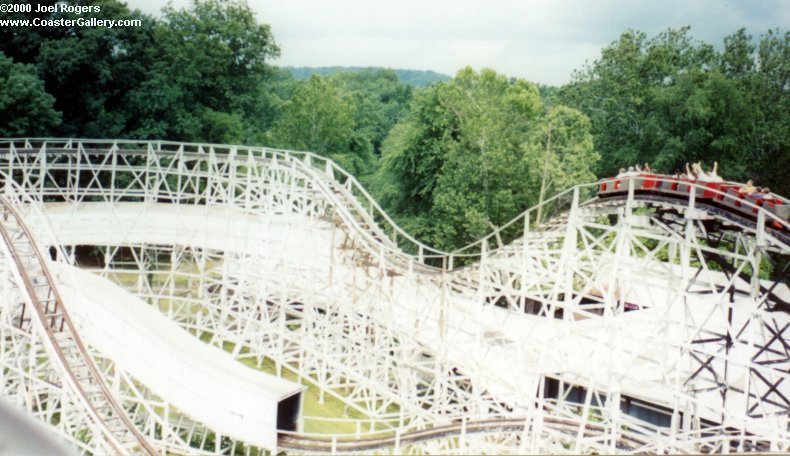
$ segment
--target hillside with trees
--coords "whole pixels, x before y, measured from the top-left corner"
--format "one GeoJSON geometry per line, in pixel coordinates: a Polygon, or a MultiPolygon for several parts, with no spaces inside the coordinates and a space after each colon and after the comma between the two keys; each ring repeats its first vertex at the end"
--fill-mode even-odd
{"type": "MultiPolygon", "coordinates": [[[[282,67],[290,72],[294,79],[298,80],[307,79],[313,75],[328,76],[337,73],[355,73],[372,71],[389,70],[381,67],[350,67],[333,66],[329,67],[282,67]]],[[[420,88],[425,87],[433,83],[449,81],[452,77],[429,70],[393,69],[398,78],[398,80],[404,84],[420,88]]]]}
{"type": "MultiPolygon", "coordinates": [[[[570,83],[561,87],[540,86],[490,70],[463,68],[452,79],[432,72],[366,68],[277,68],[270,63],[282,53],[265,18],[258,18],[244,1],[195,0],[186,8],[163,7],[161,17],[148,16],[116,0],[99,0],[103,17],[142,20],[142,26],[107,29],[84,27],[0,28],[0,137],[32,136],[153,139],[258,145],[311,151],[332,158],[361,179],[398,221],[423,240],[440,248],[453,248],[469,242],[542,199],[573,184],[613,174],[619,167],[648,162],[661,172],[671,172],[692,161],[717,162],[725,179],[750,180],[790,196],[788,141],[790,137],[790,33],[772,29],[755,38],[745,30],[736,30],[719,45],[697,41],[689,28],[671,29],[652,37],[630,29],[602,51],[601,58],[576,70],[570,83]]],[[[50,17],[77,19],[73,14],[57,12],[50,17]]]]}

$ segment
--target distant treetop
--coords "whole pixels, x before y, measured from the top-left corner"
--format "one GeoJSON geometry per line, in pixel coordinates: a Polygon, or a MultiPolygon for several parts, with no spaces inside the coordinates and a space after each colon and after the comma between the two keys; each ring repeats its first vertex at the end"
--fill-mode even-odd
{"type": "MultiPolygon", "coordinates": [[[[394,69],[399,79],[402,83],[418,87],[424,87],[436,82],[449,81],[452,77],[429,70],[416,70],[394,69]]],[[[323,67],[286,67],[283,68],[288,70],[295,79],[306,79],[315,74],[322,75],[322,76],[340,72],[353,72],[374,71],[384,69],[381,67],[343,67],[339,66],[323,67]]]]}

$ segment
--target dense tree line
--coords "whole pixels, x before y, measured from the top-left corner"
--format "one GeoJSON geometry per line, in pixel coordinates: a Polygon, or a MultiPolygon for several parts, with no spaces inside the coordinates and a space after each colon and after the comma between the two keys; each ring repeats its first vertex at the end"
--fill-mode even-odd
{"type": "Polygon", "coordinates": [[[742,181],[753,179],[786,195],[790,194],[790,186],[786,177],[790,162],[788,143],[790,139],[790,33],[766,32],[756,44],[743,29],[725,38],[723,49],[719,52],[711,45],[693,40],[688,28],[667,31],[649,39],[641,32],[627,31],[614,43],[603,50],[601,58],[574,74],[572,82],[559,90],[559,101],[582,111],[591,119],[597,151],[604,155],[597,170],[598,175],[611,174],[621,167],[636,163],[650,162],[658,171],[669,172],[681,169],[686,162],[703,161],[709,164],[718,160],[724,177],[742,181]]]}
{"type": "MultiPolygon", "coordinates": [[[[420,70],[394,69],[398,79],[403,83],[412,86],[422,88],[437,82],[442,82],[449,81],[452,77],[429,70],[420,70]]],[[[328,76],[337,73],[350,73],[365,72],[372,69],[369,67],[348,67],[333,66],[329,67],[284,67],[296,80],[307,79],[313,75],[328,76]]]]}
{"type": "Polygon", "coordinates": [[[473,241],[537,202],[546,172],[551,175],[549,191],[560,190],[571,182],[594,180],[591,170],[598,158],[593,148],[589,122],[581,112],[563,106],[547,109],[543,105],[537,87],[523,80],[509,80],[491,70],[475,71],[466,67],[452,81],[436,85],[415,95],[409,115],[394,127],[384,145],[381,166],[373,186],[386,206],[399,215],[410,230],[439,247],[449,249],[473,241]],[[548,135],[553,133],[554,143],[547,142],[548,135]]]}
{"type": "MultiPolygon", "coordinates": [[[[46,92],[54,97],[54,103],[41,109],[59,113],[61,121],[49,129],[50,134],[61,136],[104,137],[167,138],[179,140],[235,141],[254,138],[262,109],[273,104],[264,85],[271,79],[266,61],[280,53],[267,26],[258,24],[246,3],[212,1],[196,2],[187,10],[163,9],[163,19],[156,19],[131,10],[117,0],[78,1],[77,3],[99,5],[102,12],[79,15],[59,12],[49,14],[51,19],[89,17],[142,20],[141,27],[117,27],[108,29],[95,27],[11,27],[0,30],[0,51],[17,63],[34,65],[46,92]]],[[[28,130],[1,125],[0,135],[30,134],[28,130]]]]}
{"type": "MultiPolygon", "coordinates": [[[[564,87],[541,86],[486,70],[462,69],[453,79],[419,87],[405,83],[394,70],[356,68],[353,72],[331,71],[299,79],[269,63],[281,53],[268,25],[261,24],[243,0],[195,0],[187,9],[163,8],[161,18],[150,17],[115,0],[78,0],[72,3],[101,6],[101,11],[80,16],[140,20],[142,26],[113,28],[65,27],[0,28],[0,137],[29,136],[160,139],[261,145],[310,151],[333,158],[364,181],[398,220],[424,240],[441,248],[453,248],[475,239],[546,197],[577,182],[587,182],[633,164],[649,162],[660,171],[672,172],[688,161],[719,162],[724,177],[741,180],[752,178],[788,196],[790,189],[784,176],[790,163],[788,152],[790,35],[773,30],[755,40],[742,29],[725,39],[721,50],[693,39],[688,28],[670,30],[651,38],[640,32],[628,30],[602,52],[601,58],[582,67],[564,87]]],[[[50,18],[77,18],[67,13],[50,13],[50,18]]]]}

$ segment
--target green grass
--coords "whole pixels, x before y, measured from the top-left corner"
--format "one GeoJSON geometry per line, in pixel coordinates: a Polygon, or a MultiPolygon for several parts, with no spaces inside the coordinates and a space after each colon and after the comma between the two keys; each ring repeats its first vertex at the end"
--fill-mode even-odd
{"type": "MultiPolygon", "coordinates": [[[[325,392],[323,404],[320,400],[320,388],[313,383],[304,379],[300,382],[297,374],[284,367],[282,371],[282,378],[297,383],[302,384],[308,388],[302,393],[303,407],[303,416],[330,418],[341,418],[355,421],[343,421],[305,420],[304,432],[309,433],[334,434],[355,434],[358,420],[361,432],[370,431],[369,418],[366,414],[347,406],[344,402],[325,392]]],[[[259,366],[255,357],[241,357],[238,361],[254,369],[273,375],[277,375],[275,362],[268,358],[264,358],[263,363],[259,366]]],[[[223,349],[228,352],[233,352],[234,344],[230,342],[223,342],[223,349]]],[[[200,338],[207,343],[211,338],[211,334],[205,333],[200,338]]],[[[249,352],[246,348],[241,351],[242,355],[249,352]]]]}
{"type": "MultiPolygon", "coordinates": [[[[321,390],[317,385],[303,378],[300,382],[297,374],[283,367],[281,378],[306,386],[306,390],[302,393],[303,403],[303,416],[335,419],[340,418],[349,421],[315,420],[305,420],[303,432],[326,434],[355,434],[358,428],[363,434],[372,430],[385,430],[384,425],[380,424],[371,429],[369,416],[351,407],[328,393],[324,393],[323,404],[321,400],[321,390]]],[[[273,375],[277,375],[275,361],[266,357],[259,366],[256,358],[248,355],[249,351],[243,347],[239,361],[252,368],[273,375]]],[[[115,269],[107,277],[117,284],[127,288],[136,286],[140,272],[115,269]]],[[[201,312],[200,306],[187,305],[186,308],[172,298],[163,297],[157,300],[155,307],[159,310],[165,312],[171,307],[177,308],[190,314],[201,312]]],[[[189,279],[179,274],[200,272],[196,264],[188,264],[176,269],[175,285],[183,287],[189,285],[189,279]]],[[[152,281],[153,287],[161,286],[166,280],[164,276],[157,274],[147,279],[152,281]]],[[[235,344],[225,341],[222,348],[228,352],[233,352],[235,344]]],[[[211,333],[203,332],[200,337],[203,342],[209,343],[212,337],[211,333]]],[[[391,405],[388,409],[389,414],[396,414],[399,407],[391,405]]],[[[217,262],[208,261],[206,265],[206,272],[214,267],[217,262]]]]}

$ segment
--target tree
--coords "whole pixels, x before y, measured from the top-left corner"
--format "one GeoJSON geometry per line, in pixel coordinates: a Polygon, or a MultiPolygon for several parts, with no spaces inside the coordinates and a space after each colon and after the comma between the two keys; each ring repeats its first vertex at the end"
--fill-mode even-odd
{"type": "MultiPolygon", "coordinates": [[[[60,39],[69,35],[72,30],[68,27],[44,26],[37,27],[0,27],[0,51],[17,63],[35,64],[41,45],[45,42],[52,39],[60,39]]],[[[31,13],[25,12],[2,12],[3,19],[31,19],[31,13]]],[[[28,1],[34,9],[36,4],[43,6],[50,7],[56,4],[59,0],[39,0],[34,3],[28,1]]],[[[44,19],[54,18],[54,14],[40,13],[35,15],[44,19]]]]}
{"type": "Polygon", "coordinates": [[[332,74],[331,79],[346,95],[354,109],[355,129],[360,135],[369,139],[373,147],[373,152],[380,156],[382,144],[386,136],[392,128],[408,110],[408,103],[412,95],[412,87],[400,82],[397,74],[394,70],[374,69],[354,72],[341,72],[332,74]]]}
{"type": "Polygon", "coordinates": [[[39,79],[33,66],[14,62],[0,52],[0,137],[11,137],[45,135],[61,122],[61,114],[54,109],[55,98],[45,92],[43,82],[39,79]]]}
{"type": "Polygon", "coordinates": [[[441,99],[441,108],[445,110],[450,129],[444,148],[445,152],[433,199],[431,214],[438,221],[432,228],[436,244],[446,249],[469,242],[492,230],[493,226],[503,224],[518,213],[529,199],[523,181],[526,171],[521,144],[525,135],[534,127],[534,120],[540,112],[541,106],[536,87],[522,80],[511,81],[491,70],[483,70],[478,74],[467,67],[459,72],[452,84],[446,84],[441,99]]]}
{"type": "Polygon", "coordinates": [[[116,27],[109,29],[98,27],[63,27],[59,30],[50,31],[42,29],[35,59],[40,77],[44,80],[47,91],[56,98],[55,108],[63,113],[63,122],[57,130],[57,135],[100,137],[122,137],[127,121],[123,99],[127,93],[147,78],[147,69],[153,60],[150,50],[154,47],[153,34],[156,20],[137,11],[129,11],[126,5],[114,0],[96,2],[101,6],[101,13],[90,12],[79,15],[72,13],[51,13],[51,18],[63,16],[68,19],[89,18],[137,19],[142,21],[141,27],[116,27]]]}
{"type": "Polygon", "coordinates": [[[261,88],[273,77],[274,72],[266,61],[279,55],[279,49],[275,43],[268,25],[258,23],[252,10],[242,1],[194,0],[188,8],[178,10],[170,6],[163,8],[163,22],[158,24],[155,30],[154,60],[150,66],[148,76],[138,87],[127,94],[127,108],[132,114],[128,129],[134,136],[143,138],[162,137],[179,140],[224,141],[238,142],[244,139],[258,139],[269,124],[260,125],[260,119],[272,119],[274,115],[267,111],[275,104],[261,88]]]}
{"type": "Polygon", "coordinates": [[[373,160],[371,143],[367,138],[355,131],[354,108],[335,84],[328,78],[315,75],[300,83],[296,87],[291,98],[283,106],[281,116],[277,119],[271,131],[271,143],[278,147],[308,151],[335,159],[348,171],[356,175],[365,174],[369,169],[373,160]]]}
{"type": "Polygon", "coordinates": [[[102,7],[100,13],[91,12],[79,14],[57,12],[45,14],[47,19],[107,18],[140,20],[142,25],[133,27],[43,27],[0,29],[0,49],[20,62],[34,64],[47,92],[55,98],[55,109],[63,113],[63,122],[49,135],[64,136],[159,138],[200,141],[237,141],[262,138],[262,132],[269,128],[278,104],[266,86],[275,72],[265,63],[279,53],[268,26],[257,22],[254,13],[243,1],[195,0],[186,9],[164,8],[161,20],[145,15],[116,0],[96,0],[88,3],[102,7]]]}
{"type": "Polygon", "coordinates": [[[247,144],[270,145],[269,131],[281,114],[285,104],[292,96],[298,84],[288,71],[280,68],[272,67],[267,70],[266,74],[258,84],[237,97],[236,103],[238,104],[242,123],[242,143],[247,144]]]}
{"type": "Polygon", "coordinates": [[[641,32],[627,31],[620,36],[619,40],[603,50],[601,59],[574,73],[572,82],[561,90],[560,99],[562,103],[581,110],[591,119],[597,148],[604,153],[598,175],[609,175],[619,168],[647,161],[654,162],[663,160],[670,167],[687,158],[672,147],[672,140],[659,129],[653,116],[654,100],[657,90],[673,85],[680,75],[690,72],[697,73],[704,67],[711,64],[715,57],[711,47],[690,39],[687,27],[676,30],[671,29],[650,40],[641,32]],[[662,153],[673,158],[659,157],[662,153]]]}
{"type": "Polygon", "coordinates": [[[394,128],[385,142],[382,168],[377,177],[380,195],[385,204],[397,214],[402,222],[427,241],[441,248],[455,248],[474,240],[507,221],[537,201],[546,148],[538,143],[549,119],[553,122],[558,141],[551,151],[550,168],[552,187],[563,184],[580,174],[587,178],[594,160],[588,122],[578,111],[562,108],[554,109],[544,116],[537,87],[522,80],[511,80],[490,70],[475,71],[467,68],[460,71],[454,80],[436,85],[415,94],[410,114],[394,128]],[[575,165],[586,166],[585,172],[576,172],[575,165]]]}
{"type": "MultiPolygon", "coordinates": [[[[581,112],[565,106],[550,107],[541,120],[539,128],[534,129],[529,140],[522,145],[525,150],[524,158],[527,162],[530,175],[529,182],[540,182],[537,201],[541,203],[549,196],[577,184],[591,182],[596,178],[593,172],[600,157],[594,149],[590,120],[581,112]]],[[[539,208],[537,218],[541,220],[543,211],[539,208]]]]}
{"type": "Polygon", "coordinates": [[[560,101],[582,111],[590,118],[596,146],[603,158],[597,171],[599,175],[611,175],[619,168],[649,161],[658,171],[669,172],[682,168],[686,162],[703,161],[709,164],[718,160],[723,177],[735,180],[755,178],[765,185],[786,191],[788,187],[778,163],[788,164],[787,150],[788,126],[788,35],[772,31],[764,35],[757,49],[750,36],[743,29],[725,38],[723,51],[719,53],[710,45],[692,40],[686,27],[667,31],[649,40],[642,32],[628,31],[602,52],[602,57],[574,74],[572,82],[560,91],[560,101]]]}
{"type": "Polygon", "coordinates": [[[236,0],[193,0],[189,8],[177,10],[170,6],[163,8],[165,26],[158,37],[163,43],[161,57],[169,62],[170,76],[182,86],[190,89],[198,104],[217,111],[231,111],[237,108],[240,97],[257,87],[258,83],[268,75],[269,69],[267,60],[279,56],[279,48],[275,43],[268,25],[258,23],[253,12],[245,2],[236,0]]]}
{"type": "Polygon", "coordinates": [[[750,92],[754,98],[753,104],[759,106],[760,115],[751,126],[752,132],[751,154],[755,162],[756,177],[783,196],[790,196],[790,182],[787,178],[787,171],[790,167],[790,107],[790,32],[781,33],[777,30],[770,30],[760,38],[757,52],[754,88],[750,92]]]}

